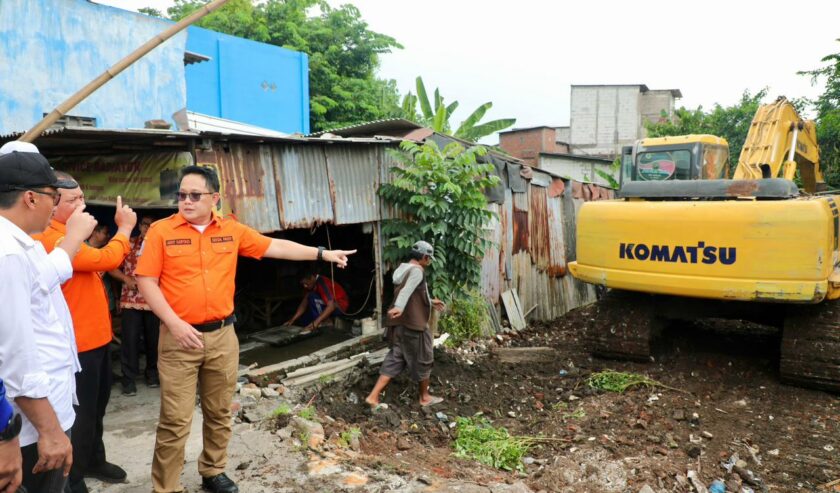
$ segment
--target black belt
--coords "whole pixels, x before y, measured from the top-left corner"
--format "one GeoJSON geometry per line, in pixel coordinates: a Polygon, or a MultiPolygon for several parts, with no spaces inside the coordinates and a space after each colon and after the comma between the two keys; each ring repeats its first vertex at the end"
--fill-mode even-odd
{"type": "Polygon", "coordinates": [[[236,322],[236,318],[235,314],[232,314],[225,318],[225,319],[201,324],[193,325],[194,328],[200,332],[212,332],[221,328],[228,325],[232,324],[236,322]]]}

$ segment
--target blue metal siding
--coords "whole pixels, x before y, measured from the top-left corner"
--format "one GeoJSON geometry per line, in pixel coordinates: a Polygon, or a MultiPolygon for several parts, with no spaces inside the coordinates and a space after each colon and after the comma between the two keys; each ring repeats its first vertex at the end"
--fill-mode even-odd
{"type": "MultiPolygon", "coordinates": [[[[85,0],[0,0],[0,67],[4,67],[0,79],[0,132],[6,133],[27,130],[60,103],[141,44],[167,28],[171,24],[163,20],[90,3],[85,0]]],[[[109,82],[71,111],[71,115],[95,117],[100,128],[143,128],[145,121],[153,119],[171,120],[171,115],[186,106],[183,60],[187,34],[182,33],[157,48],[109,82]]]]}
{"type": "Polygon", "coordinates": [[[187,108],[192,111],[251,124],[287,133],[309,133],[308,72],[308,58],[305,54],[266,44],[235,37],[196,27],[189,27],[188,32],[187,50],[210,57],[210,61],[189,65],[186,69],[188,95],[187,108]]]}

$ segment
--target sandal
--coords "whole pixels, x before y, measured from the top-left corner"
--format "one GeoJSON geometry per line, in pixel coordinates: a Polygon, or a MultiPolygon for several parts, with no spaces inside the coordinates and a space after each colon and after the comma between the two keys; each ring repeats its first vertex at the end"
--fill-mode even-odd
{"type": "Polygon", "coordinates": [[[442,403],[444,400],[444,398],[439,396],[432,396],[431,401],[425,404],[421,404],[421,407],[425,407],[424,408],[433,406],[442,403]]]}

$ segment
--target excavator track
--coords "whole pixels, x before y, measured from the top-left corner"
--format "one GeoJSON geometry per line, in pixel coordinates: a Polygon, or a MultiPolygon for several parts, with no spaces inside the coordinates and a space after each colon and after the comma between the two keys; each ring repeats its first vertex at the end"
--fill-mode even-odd
{"type": "Polygon", "coordinates": [[[789,307],[785,320],[781,349],[780,370],[781,378],[786,382],[796,385],[836,392],[840,392],[840,300],[833,300],[814,305],[789,307]]]}
{"type": "Polygon", "coordinates": [[[592,354],[599,357],[640,361],[649,361],[651,354],[651,341],[661,324],[654,314],[655,305],[650,295],[617,290],[612,290],[597,304],[589,334],[589,341],[592,354]]]}

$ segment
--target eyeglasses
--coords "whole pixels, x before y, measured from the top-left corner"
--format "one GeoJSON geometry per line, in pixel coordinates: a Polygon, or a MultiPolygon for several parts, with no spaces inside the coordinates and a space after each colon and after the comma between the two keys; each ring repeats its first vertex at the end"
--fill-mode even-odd
{"type": "Polygon", "coordinates": [[[57,206],[61,198],[60,192],[52,192],[42,191],[25,188],[15,188],[15,190],[24,191],[29,191],[37,194],[50,196],[53,201],[53,207],[57,206]]]}
{"type": "Polygon", "coordinates": [[[191,202],[197,202],[201,199],[203,195],[212,195],[216,192],[177,192],[178,201],[180,202],[185,201],[188,196],[191,202]]]}

